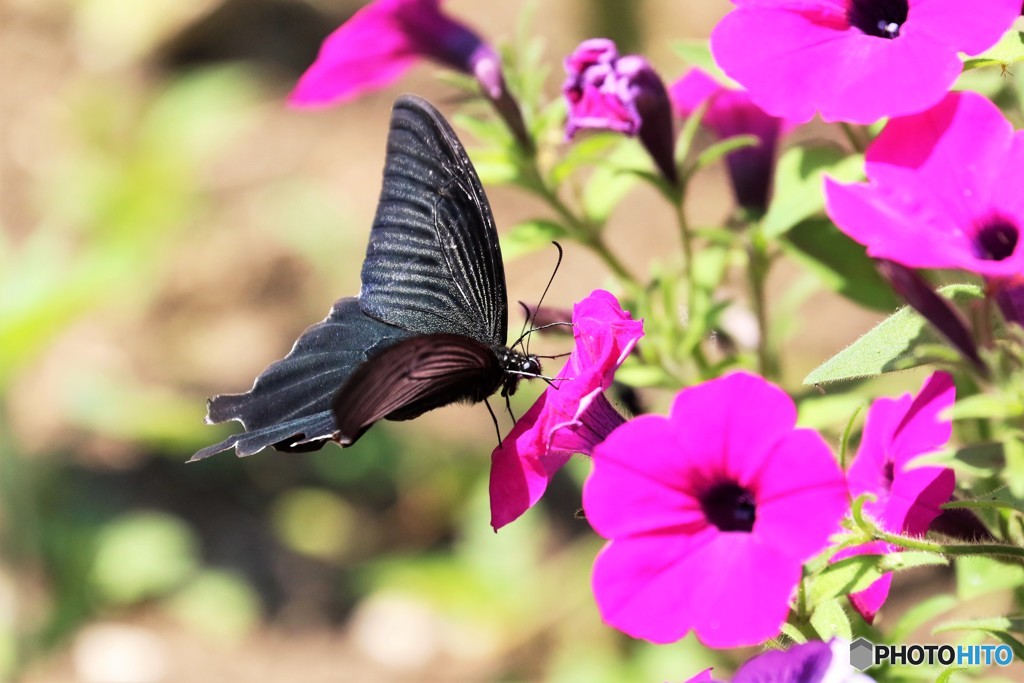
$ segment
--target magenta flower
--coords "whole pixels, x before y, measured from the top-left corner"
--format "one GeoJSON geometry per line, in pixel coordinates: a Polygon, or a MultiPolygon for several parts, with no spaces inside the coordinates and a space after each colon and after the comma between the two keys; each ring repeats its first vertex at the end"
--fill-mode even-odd
{"type": "Polygon", "coordinates": [[[996,43],[1021,12],[1018,0],[987,0],[983,2],[963,2],[959,0],[732,0],[737,7],[717,24],[711,38],[712,53],[723,70],[747,89],[756,103],[769,113],[803,123],[819,112],[824,120],[868,124],[886,116],[897,116],[922,111],[940,100],[963,70],[958,53],[978,54],[996,43]]]}
{"type": "MultiPolygon", "coordinates": [[[[375,0],[361,9],[324,41],[317,59],[301,78],[288,99],[291,104],[299,106],[318,106],[349,101],[366,92],[385,87],[395,81],[422,58],[428,58],[465,73],[476,74],[477,70],[500,77],[500,63],[493,49],[468,27],[444,14],[440,8],[440,0],[375,0]]],[[[491,87],[500,87],[496,81],[491,87]]]]}
{"type": "Polygon", "coordinates": [[[666,179],[674,184],[678,181],[673,155],[674,140],[671,109],[667,92],[661,79],[644,58],[637,55],[620,56],[613,41],[601,38],[585,40],[564,62],[567,78],[561,88],[570,108],[565,137],[571,140],[580,129],[612,131],[639,138],[666,179]]]}
{"type": "Polygon", "coordinates": [[[373,0],[355,14],[325,40],[315,61],[302,76],[289,97],[289,104],[300,107],[315,107],[348,102],[364,93],[389,86],[420,60],[426,58],[475,77],[485,94],[521,144],[529,149],[532,145],[518,105],[507,90],[499,57],[493,48],[471,29],[442,12],[439,0],[373,0]]]}
{"type": "MultiPolygon", "coordinates": [[[[932,466],[912,467],[913,460],[922,455],[938,450],[950,439],[951,422],[940,419],[939,414],[953,405],[955,398],[955,387],[949,373],[937,372],[928,378],[916,397],[907,394],[897,399],[880,398],[872,404],[867,416],[862,442],[848,472],[850,491],[853,496],[871,492],[877,499],[864,505],[864,510],[879,521],[881,527],[889,532],[923,536],[931,523],[941,512],[940,506],[949,501],[954,489],[955,479],[952,469],[932,466]]],[[[870,624],[887,597],[892,577],[887,574],[865,590],[850,596],[851,602],[870,624]]],[[[834,560],[860,554],[882,554],[894,550],[887,543],[876,542],[840,552],[834,560]]]]}
{"type": "Polygon", "coordinates": [[[669,88],[669,95],[676,112],[680,117],[687,118],[707,101],[707,106],[702,121],[720,140],[742,135],[755,135],[760,141],[759,145],[735,150],[725,157],[729,175],[738,206],[763,213],[767,208],[773,176],[776,149],[779,137],[790,129],[791,125],[783,119],[769,115],[754,103],[746,91],[725,87],[701,69],[693,68],[669,88]]]}
{"type": "Polygon", "coordinates": [[[706,646],[733,647],[757,644],[776,635],[788,615],[790,598],[800,579],[802,563],[824,549],[849,506],[844,477],[824,440],[814,431],[794,428],[797,409],[782,390],[754,375],[735,373],[679,392],[668,417],[644,415],[620,427],[595,449],[593,471],[585,486],[583,500],[587,519],[600,535],[610,540],[595,561],[592,583],[599,609],[605,622],[630,635],[659,643],[675,642],[692,630],[706,646]]]}
{"type": "Polygon", "coordinates": [[[949,93],[937,106],[923,113],[891,120],[866,153],[867,183],[845,185],[826,179],[826,206],[828,214],[847,235],[866,246],[869,256],[888,259],[913,268],[958,268],[992,278],[1012,277],[1024,272],[1024,247],[1020,238],[1024,214],[1024,132],[1016,132],[994,104],[974,92],[949,93]]]}
{"type": "Polygon", "coordinates": [[[516,519],[539,500],[553,475],[575,453],[591,454],[595,446],[625,420],[609,403],[602,393],[610,386],[615,371],[630,353],[643,332],[643,323],[632,319],[620,306],[614,296],[604,290],[597,290],[574,306],[572,321],[575,346],[567,363],[552,384],[517,423],[493,453],[490,479],[491,523],[496,530],[516,519]]]}
{"type": "MultiPolygon", "coordinates": [[[[855,670],[850,663],[850,642],[838,639],[829,642],[815,641],[794,645],[787,650],[771,650],[752,657],[738,669],[730,683],[874,683],[873,679],[855,670]]],[[[708,669],[690,679],[685,683],[715,683],[708,669]]]]}

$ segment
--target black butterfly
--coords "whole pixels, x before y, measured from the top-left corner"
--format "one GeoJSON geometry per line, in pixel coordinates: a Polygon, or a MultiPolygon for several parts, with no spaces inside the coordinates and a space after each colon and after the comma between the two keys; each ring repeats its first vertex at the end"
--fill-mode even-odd
{"type": "Polygon", "coordinates": [[[305,330],[287,356],[266,368],[248,393],[216,396],[208,402],[208,424],[238,419],[246,430],[193,455],[193,462],[234,447],[238,456],[247,456],[270,446],[286,451],[315,451],[329,441],[351,446],[377,419],[410,420],[429,410],[458,401],[480,402],[501,387],[503,397],[514,393],[521,377],[541,375],[537,356],[521,354],[505,346],[508,315],[504,272],[495,224],[481,183],[461,143],[443,116],[425,100],[409,95],[398,98],[392,110],[382,190],[362,270],[360,296],[338,300],[325,320],[305,330]]]}

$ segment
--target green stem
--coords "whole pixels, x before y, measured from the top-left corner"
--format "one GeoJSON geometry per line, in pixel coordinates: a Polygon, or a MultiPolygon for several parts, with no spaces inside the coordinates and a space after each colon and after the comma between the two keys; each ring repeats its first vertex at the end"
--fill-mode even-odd
{"type": "Polygon", "coordinates": [[[984,544],[942,544],[920,538],[909,537],[896,534],[892,534],[876,528],[871,532],[876,539],[910,550],[917,550],[955,556],[982,555],[993,555],[1009,557],[1017,559],[1024,559],[1024,548],[1016,546],[990,543],[984,544]]]}
{"type": "Polygon", "coordinates": [[[684,257],[683,268],[683,276],[687,291],[687,315],[692,317],[696,304],[696,289],[693,260],[694,261],[691,231],[683,209],[684,190],[681,189],[677,200],[673,206],[680,235],[684,257]]]}
{"type": "Polygon", "coordinates": [[[525,185],[547,203],[550,208],[556,212],[576,239],[599,257],[627,289],[634,291],[640,290],[639,281],[616,255],[605,244],[600,228],[591,221],[579,217],[567,206],[554,189],[548,186],[536,165],[535,157],[531,157],[532,162],[526,169],[529,173],[529,182],[525,185]]]}
{"type": "Polygon", "coordinates": [[[758,372],[767,379],[777,379],[779,372],[777,359],[771,347],[767,308],[766,283],[771,263],[763,237],[755,225],[749,225],[745,228],[749,235],[747,247],[748,265],[747,272],[751,295],[751,305],[756,318],[759,336],[757,350],[758,372]]]}

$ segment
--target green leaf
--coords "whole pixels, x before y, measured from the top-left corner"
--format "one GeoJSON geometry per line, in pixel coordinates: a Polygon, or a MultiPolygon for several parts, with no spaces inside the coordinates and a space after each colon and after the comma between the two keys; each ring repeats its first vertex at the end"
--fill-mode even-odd
{"type": "Polygon", "coordinates": [[[816,393],[798,399],[798,427],[820,430],[844,427],[850,423],[851,417],[864,407],[866,401],[861,397],[850,393],[820,395],[816,393]]]}
{"type": "Polygon", "coordinates": [[[941,673],[937,679],[935,679],[935,683],[952,683],[955,679],[952,677],[958,674],[962,674],[970,670],[966,667],[951,667],[941,673]]]}
{"type": "Polygon", "coordinates": [[[615,374],[615,380],[636,388],[659,387],[671,384],[671,378],[659,367],[652,365],[642,365],[627,361],[615,374]]]}
{"type": "Polygon", "coordinates": [[[676,141],[673,157],[677,166],[680,167],[688,156],[692,148],[693,142],[700,127],[700,123],[709,103],[705,101],[685,119],[676,141]]]}
{"type": "Polygon", "coordinates": [[[991,635],[1010,647],[1013,651],[1014,658],[1018,660],[1024,659],[1024,644],[1010,633],[1014,632],[1019,633],[1024,632],[1024,619],[1018,617],[1014,618],[1001,616],[995,617],[945,622],[932,630],[933,634],[957,630],[972,631],[980,631],[991,635]]]}
{"type": "Polygon", "coordinates": [[[958,597],[962,600],[967,601],[994,591],[1013,588],[1024,584],[1024,566],[997,561],[991,557],[980,556],[966,556],[958,558],[955,563],[957,590],[958,597]]]}
{"type": "Polygon", "coordinates": [[[982,53],[966,60],[963,67],[965,71],[980,68],[992,66],[999,66],[1004,69],[1009,66],[1024,59],[1024,33],[1012,30],[1006,33],[995,45],[982,53]]]}
{"type": "Polygon", "coordinates": [[[520,175],[519,170],[515,162],[506,150],[497,148],[488,149],[474,149],[470,155],[474,167],[482,184],[486,186],[498,186],[511,184],[517,181],[520,175]]]}
{"type": "Polygon", "coordinates": [[[977,394],[957,401],[946,413],[954,420],[975,419],[986,419],[1009,420],[1024,415],[1024,405],[1018,400],[1013,400],[1008,396],[992,394],[977,394]]]}
{"type": "Polygon", "coordinates": [[[564,237],[568,234],[564,227],[553,221],[545,219],[531,219],[518,224],[500,236],[500,245],[504,259],[512,259],[540,249],[549,246],[552,240],[556,240],[564,237]]]}
{"type": "Polygon", "coordinates": [[[923,566],[948,565],[948,559],[935,553],[919,551],[906,551],[879,555],[858,555],[840,560],[831,564],[814,578],[809,594],[812,604],[817,605],[821,602],[864,590],[886,573],[911,569],[923,566]]]}
{"type": "Polygon", "coordinates": [[[713,144],[700,153],[687,173],[690,175],[715,163],[730,153],[744,148],[757,146],[761,142],[757,136],[750,134],[745,134],[727,138],[713,144]]]}
{"type": "Polygon", "coordinates": [[[796,644],[802,644],[807,642],[807,636],[795,626],[787,622],[784,622],[781,627],[781,632],[796,644]]]}
{"type": "MultiPolygon", "coordinates": [[[[945,669],[935,680],[935,683],[952,683],[955,675],[969,671],[969,669],[965,667],[954,667],[956,666],[945,669]]],[[[897,640],[896,642],[901,642],[897,640]]]]}
{"type": "Polygon", "coordinates": [[[487,145],[505,148],[511,143],[512,137],[504,122],[496,118],[484,118],[464,113],[454,114],[452,118],[456,126],[466,130],[478,141],[487,145]]]}
{"type": "Polygon", "coordinates": [[[813,605],[839,597],[864,590],[880,578],[885,573],[878,568],[879,555],[857,555],[832,563],[813,579],[809,593],[809,597],[813,605]]]}
{"type": "Polygon", "coordinates": [[[959,461],[970,467],[980,470],[986,470],[1001,469],[1004,465],[1005,459],[1003,443],[981,443],[968,445],[955,451],[952,456],[955,461],[959,461]]]}
{"type": "Polygon", "coordinates": [[[766,215],[762,222],[762,229],[766,237],[772,238],[783,234],[802,221],[824,211],[823,178],[825,174],[842,182],[853,182],[863,179],[863,157],[859,155],[849,155],[837,147],[806,147],[798,146],[789,148],[780,156],[775,173],[773,195],[766,215]]]}
{"type": "Polygon", "coordinates": [[[923,551],[905,551],[896,553],[890,553],[882,556],[879,560],[879,568],[883,571],[901,571],[924,566],[946,566],[950,563],[947,558],[940,554],[923,551]]]}
{"type": "Polygon", "coordinates": [[[833,599],[822,602],[816,606],[810,618],[810,623],[822,640],[828,640],[834,637],[838,637],[848,641],[853,639],[851,622],[848,615],[838,599],[833,599]]]}
{"type": "Polygon", "coordinates": [[[965,509],[977,509],[1010,510],[1024,513],[1024,501],[1014,495],[1010,488],[1000,488],[992,493],[972,499],[953,501],[945,504],[941,507],[952,509],[960,508],[965,509]]]}
{"type": "MultiPolygon", "coordinates": [[[[919,366],[932,361],[928,354],[918,352],[928,345],[941,345],[940,336],[921,315],[909,307],[904,307],[883,321],[848,347],[828,360],[813,371],[803,380],[805,384],[811,385],[872,376],[919,366]]],[[[957,284],[939,288],[939,293],[961,307],[984,297],[983,291],[977,285],[957,284]]]]}
{"type": "Polygon", "coordinates": [[[1005,476],[1012,494],[1019,498],[1024,498],[1024,440],[1018,435],[1008,438],[1004,443],[1004,449],[1006,466],[1005,476]]]}
{"type": "Polygon", "coordinates": [[[583,207],[588,217],[596,223],[603,224],[617,205],[636,183],[639,178],[634,174],[622,172],[628,169],[650,167],[651,162],[642,146],[634,140],[626,139],[607,156],[605,161],[594,169],[585,187],[583,195],[583,207]]]}
{"type": "Polygon", "coordinates": [[[972,630],[993,631],[997,630],[1024,633],[1024,618],[1020,617],[996,616],[962,620],[956,620],[945,622],[933,629],[933,633],[937,633],[955,630],[972,630]]]}
{"type": "Polygon", "coordinates": [[[619,134],[610,133],[597,133],[585,136],[571,145],[561,159],[553,165],[549,174],[550,181],[553,186],[558,186],[577,170],[582,167],[595,164],[602,160],[617,146],[623,141],[619,134]]]}
{"type": "Polygon", "coordinates": [[[838,293],[862,305],[876,310],[892,311],[901,303],[890,286],[877,271],[873,259],[867,256],[865,248],[846,236],[829,220],[823,218],[807,219],[791,228],[781,243],[788,253],[803,264],[827,286],[838,293]]]}
{"type": "Polygon", "coordinates": [[[957,606],[961,602],[951,594],[940,594],[931,596],[913,605],[901,616],[891,628],[889,640],[895,643],[904,643],[911,634],[933,619],[957,606]]]}

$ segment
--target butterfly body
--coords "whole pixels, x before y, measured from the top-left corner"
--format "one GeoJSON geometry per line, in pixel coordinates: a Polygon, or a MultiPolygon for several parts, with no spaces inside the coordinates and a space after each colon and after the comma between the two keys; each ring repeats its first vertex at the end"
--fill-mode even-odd
{"type": "Polygon", "coordinates": [[[247,393],[215,396],[208,404],[207,422],[240,421],[246,430],[194,454],[193,461],[233,447],[241,457],[270,446],[287,451],[315,450],[331,440],[347,447],[379,419],[407,420],[453,402],[480,402],[501,388],[502,396],[513,395],[522,377],[540,375],[538,358],[507,348],[507,300],[503,266],[494,220],[482,186],[463,147],[444,118],[425,100],[406,95],[397,100],[392,113],[381,194],[361,273],[360,295],[339,300],[325,320],[305,330],[286,357],[268,366],[247,393]]]}

